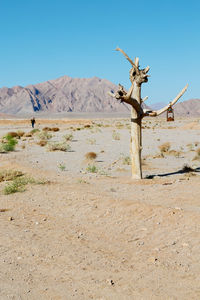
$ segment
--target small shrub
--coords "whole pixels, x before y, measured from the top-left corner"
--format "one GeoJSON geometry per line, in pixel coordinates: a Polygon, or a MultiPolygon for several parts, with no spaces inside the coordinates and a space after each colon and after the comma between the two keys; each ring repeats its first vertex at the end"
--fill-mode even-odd
{"type": "Polygon", "coordinates": [[[16,178],[10,183],[6,185],[3,191],[4,194],[6,195],[18,192],[22,192],[25,191],[25,186],[28,184],[42,184],[47,183],[46,181],[42,180],[36,180],[33,178],[24,176],[22,177],[16,178]]]}
{"type": "Polygon", "coordinates": [[[66,169],[66,165],[62,163],[61,162],[58,166],[58,167],[61,171],[65,171],[66,169]]]}
{"type": "Polygon", "coordinates": [[[51,131],[51,128],[49,127],[45,127],[41,130],[46,131],[51,131]]]}
{"type": "Polygon", "coordinates": [[[66,152],[71,150],[71,146],[68,144],[64,142],[61,143],[57,142],[51,142],[53,143],[49,143],[48,146],[48,150],[51,151],[64,151],[66,152]]]}
{"type": "Polygon", "coordinates": [[[32,135],[39,132],[41,130],[37,129],[34,129],[29,132],[32,134],[32,135]]]}
{"type": "Polygon", "coordinates": [[[60,130],[58,127],[54,127],[50,129],[52,130],[50,131],[57,132],[60,130]]]}
{"type": "Polygon", "coordinates": [[[91,139],[87,139],[87,143],[91,144],[92,145],[96,144],[96,139],[94,138],[89,138],[91,139]]]}
{"type": "Polygon", "coordinates": [[[40,140],[37,144],[42,147],[46,146],[47,144],[47,140],[40,140]]]}
{"type": "Polygon", "coordinates": [[[97,167],[94,165],[88,165],[88,167],[86,169],[87,172],[92,173],[97,173],[98,171],[97,167]]]}
{"type": "Polygon", "coordinates": [[[180,151],[172,150],[170,150],[169,153],[169,155],[172,155],[176,157],[180,157],[181,153],[180,151]]]}
{"type": "Polygon", "coordinates": [[[42,131],[44,132],[40,132],[38,135],[38,137],[42,140],[48,140],[52,138],[52,134],[47,131],[42,131]]]}
{"type": "Polygon", "coordinates": [[[25,133],[24,137],[32,137],[33,135],[33,133],[31,132],[27,132],[29,133],[25,133]]]}
{"type": "Polygon", "coordinates": [[[87,124],[83,126],[85,127],[83,128],[90,128],[92,126],[88,124],[87,124]]]}
{"type": "Polygon", "coordinates": [[[25,132],[23,131],[17,131],[18,138],[20,138],[24,136],[25,132]]]}
{"type": "Polygon", "coordinates": [[[67,141],[72,141],[73,139],[73,134],[67,134],[63,136],[64,140],[67,141]]]}
{"type": "Polygon", "coordinates": [[[165,142],[167,143],[163,143],[163,144],[159,146],[160,151],[163,155],[163,153],[167,153],[169,150],[171,146],[169,142],[165,142]]]}
{"type": "Polygon", "coordinates": [[[97,158],[97,154],[94,152],[89,152],[85,154],[85,158],[88,160],[95,160],[97,158]]]}
{"type": "Polygon", "coordinates": [[[112,136],[113,140],[120,140],[120,134],[118,132],[114,131],[113,130],[112,136]]]}
{"type": "Polygon", "coordinates": [[[21,176],[24,174],[20,171],[14,170],[3,170],[1,171],[0,172],[0,182],[4,181],[8,181],[16,179],[16,178],[21,176]]]}
{"type": "Polygon", "coordinates": [[[16,144],[18,143],[16,139],[11,136],[12,135],[7,134],[4,138],[3,136],[3,139],[1,143],[0,144],[0,152],[3,153],[11,151],[14,151],[15,149],[16,144]]]}
{"type": "Polygon", "coordinates": [[[9,132],[6,134],[12,137],[18,137],[18,136],[17,132],[9,132]]]}
{"type": "Polygon", "coordinates": [[[126,165],[130,165],[131,164],[131,160],[129,156],[127,156],[123,158],[123,164],[126,165]]]}

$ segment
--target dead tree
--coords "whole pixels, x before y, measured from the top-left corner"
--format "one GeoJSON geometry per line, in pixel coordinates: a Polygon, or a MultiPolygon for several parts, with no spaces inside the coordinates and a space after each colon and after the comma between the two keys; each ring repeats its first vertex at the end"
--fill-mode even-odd
{"type": "Polygon", "coordinates": [[[139,58],[136,57],[134,63],[123,50],[119,48],[115,49],[121,52],[126,58],[130,63],[132,67],[129,73],[130,76],[131,86],[128,92],[126,92],[123,86],[119,84],[118,90],[114,93],[109,92],[109,95],[118,100],[126,103],[131,106],[131,137],[130,150],[132,166],[132,178],[137,179],[141,179],[142,177],[141,159],[142,143],[142,119],[147,116],[151,117],[155,117],[160,115],[166,111],[169,107],[174,105],[184,93],[189,85],[185,86],[181,92],[177,95],[175,99],[162,109],[155,111],[149,111],[142,108],[142,103],[149,97],[141,98],[141,84],[147,82],[149,75],[147,75],[149,70],[149,66],[143,69],[139,69],[139,58]]]}

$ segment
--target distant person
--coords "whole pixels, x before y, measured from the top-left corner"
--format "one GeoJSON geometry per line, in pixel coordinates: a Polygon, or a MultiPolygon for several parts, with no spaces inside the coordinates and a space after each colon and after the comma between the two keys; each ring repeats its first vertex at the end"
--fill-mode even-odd
{"type": "Polygon", "coordinates": [[[34,129],[35,121],[36,123],[34,116],[31,120],[32,129],[33,127],[34,129]]]}

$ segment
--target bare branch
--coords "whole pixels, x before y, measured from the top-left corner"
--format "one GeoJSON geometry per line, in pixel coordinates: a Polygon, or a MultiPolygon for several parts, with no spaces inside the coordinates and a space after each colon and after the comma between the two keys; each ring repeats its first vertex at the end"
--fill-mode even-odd
{"type": "MultiPolygon", "coordinates": [[[[134,68],[137,74],[139,73],[138,67],[129,57],[121,48],[116,48],[116,51],[120,51],[126,58],[131,64],[134,68]]],[[[137,58],[138,60],[138,62],[136,61],[139,65],[139,58],[137,58]]]]}
{"type": "Polygon", "coordinates": [[[150,68],[148,65],[144,70],[145,73],[149,73],[148,72],[150,68]]]}
{"type": "Polygon", "coordinates": [[[174,98],[175,99],[168,104],[168,105],[161,109],[157,111],[153,111],[148,113],[148,114],[143,115],[146,116],[150,116],[155,117],[153,116],[158,116],[166,111],[167,111],[167,109],[171,106],[175,105],[176,103],[179,99],[185,92],[187,90],[188,84],[182,89],[182,91],[174,98]]]}
{"type": "Polygon", "coordinates": [[[148,96],[146,96],[140,100],[143,102],[146,101],[148,98],[148,96]]]}
{"type": "Polygon", "coordinates": [[[108,92],[108,95],[111,96],[111,97],[126,103],[130,105],[135,109],[138,114],[142,115],[143,113],[143,111],[140,105],[137,101],[137,100],[131,97],[132,95],[133,90],[134,86],[132,83],[132,85],[128,92],[128,93],[125,91],[124,87],[120,84],[119,83],[119,87],[116,93],[110,92],[108,92]]]}
{"type": "Polygon", "coordinates": [[[137,57],[135,57],[135,65],[138,69],[139,67],[139,58],[137,57]]]}

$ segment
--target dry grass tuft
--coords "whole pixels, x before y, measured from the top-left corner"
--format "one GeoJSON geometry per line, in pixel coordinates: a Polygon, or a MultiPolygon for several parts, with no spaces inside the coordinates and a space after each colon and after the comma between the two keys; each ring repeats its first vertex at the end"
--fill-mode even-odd
{"type": "Polygon", "coordinates": [[[47,131],[43,131],[39,133],[38,136],[40,140],[48,140],[52,138],[52,134],[47,131]]]}
{"type": "Polygon", "coordinates": [[[161,154],[167,153],[169,150],[171,146],[169,142],[165,142],[167,143],[164,143],[161,145],[159,147],[161,154]]]}
{"type": "Polygon", "coordinates": [[[57,132],[60,130],[58,127],[54,127],[50,129],[52,130],[50,131],[57,132]]]}
{"type": "Polygon", "coordinates": [[[23,137],[25,133],[24,131],[19,131],[21,130],[17,131],[17,134],[19,138],[23,137]]]}
{"type": "Polygon", "coordinates": [[[47,140],[40,140],[37,144],[42,147],[46,146],[47,144],[47,140]]]}
{"type": "Polygon", "coordinates": [[[172,150],[171,149],[168,153],[168,154],[176,157],[180,157],[181,153],[180,151],[172,150]]]}
{"type": "Polygon", "coordinates": [[[45,127],[41,130],[46,131],[51,131],[51,128],[49,127],[45,127]]]}
{"type": "Polygon", "coordinates": [[[6,134],[12,137],[18,137],[18,136],[17,132],[9,132],[6,134]]]}
{"type": "Polygon", "coordinates": [[[24,174],[20,171],[14,170],[3,170],[1,171],[0,172],[0,182],[4,181],[8,181],[16,179],[16,178],[21,176],[24,174]]]}
{"type": "Polygon", "coordinates": [[[85,158],[88,160],[95,160],[97,158],[97,154],[94,152],[89,152],[85,154],[85,158]]]}
{"type": "Polygon", "coordinates": [[[71,134],[67,134],[63,136],[64,140],[67,141],[72,141],[73,139],[73,134],[69,133],[71,134]]]}
{"type": "Polygon", "coordinates": [[[113,140],[120,140],[120,134],[118,132],[114,131],[113,130],[112,136],[113,140]]]}
{"type": "Polygon", "coordinates": [[[48,146],[48,150],[51,151],[62,151],[66,152],[71,150],[71,146],[68,144],[64,142],[61,143],[57,142],[51,142],[53,143],[49,143],[48,146]]]}
{"type": "Polygon", "coordinates": [[[124,165],[130,165],[131,163],[131,158],[129,156],[125,156],[127,157],[124,157],[122,162],[123,162],[124,165]]]}

